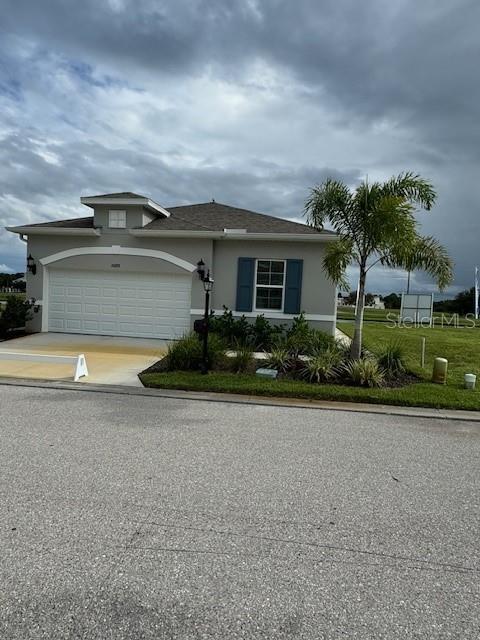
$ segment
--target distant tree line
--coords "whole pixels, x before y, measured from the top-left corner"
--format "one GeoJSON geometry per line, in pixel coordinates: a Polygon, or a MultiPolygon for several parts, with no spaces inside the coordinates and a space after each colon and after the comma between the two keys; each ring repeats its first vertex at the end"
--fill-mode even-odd
{"type": "MultiPolygon", "coordinates": [[[[473,286],[472,288],[459,292],[453,299],[447,299],[439,301],[435,301],[433,307],[435,312],[439,312],[462,315],[463,316],[469,313],[474,313],[475,307],[475,290],[473,286]]],[[[401,295],[392,292],[388,295],[381,297],[386,309],[400,309],[401,305],[401,295]]],[[[356,303],[357,292],[353,291],[342,297],[347,305],[354,306],[356,303]]],[[[365,297],[366,306],[373,303],[373,294],[367,293],[365,297]]]]}
{"type": "MultiPolygon", "coordinates": [[[[380,298],[384,303],[386,309],[400,309],[401,303],[401,297],[395,293],[392,293],[386,296],[380,296],[380,298]]],[[[357,292],[353,291],[344,296],[343,297],[346,305],[350,306],[354,306],[356,304],[357,292]]],[[[365,302],[366,306],[372,305],[374,302],[374,294],[370,293],[365,293],[365,302]]]]}
{"type": "Polygon", "coordinates": [[[451,299],[434,302],[434,311],[463,315],[474,312],[475,308],[475,288],[473,287],[457,294],[454,299],[451,299]]]}
{"type": "Polygon", "coordinates": [[[25,282],[21,281],[20,279],[24,277],[24,273],[16,273],[12,274],[8,273],[0,273],[0,290],[3,289],[13,288],[21,291],[25,291],[25,282]],[[14,281],[19,280],[18,282],[14,281]]]}

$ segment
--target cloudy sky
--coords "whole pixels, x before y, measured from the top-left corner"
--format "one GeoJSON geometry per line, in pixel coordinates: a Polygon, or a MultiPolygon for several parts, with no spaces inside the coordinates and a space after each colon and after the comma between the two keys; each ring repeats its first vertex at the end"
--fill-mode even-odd
{"type": "MultiPolygon", "coordinates": [[[[471,285],[473,264],[479,263],[480,207],[477,191],[480,154],[480,2],[474,0],[192,0],[0,0],[0,226],[87,215],[79,196],[125,189],[147,194],[164,206],[215,200],[292,219],[300,218],[308,189],[329,176],[341,177],[353,187],[363,176],[379,180],[409,168],[432,180],[438,191],[438,203],[432,212],[418,215],[425,233],[434,233],[448,248],[457,265],[454,291],[471,285]]],[[[23,270],[25,246],[2,228],[0,232],[0,269],[23,270]]],[[[403,272],[372,271],[367,289],[383,292],[402,289],[406,281],[403,272]]],[[[414,286],[428,289],[429,280],[417,273],[414,286]]]]}

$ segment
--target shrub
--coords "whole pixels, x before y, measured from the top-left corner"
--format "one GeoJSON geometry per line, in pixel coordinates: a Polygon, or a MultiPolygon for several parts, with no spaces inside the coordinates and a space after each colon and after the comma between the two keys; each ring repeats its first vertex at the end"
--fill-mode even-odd
{"type": "Polygon", "coordinates": [[[262,315],[257,316],[254,323],[250,325],[251,342],[256,349],[259,350],[269,351],[281,337],[284,332],[284,325],[273,325],[262,315]]]}
{"type": "MultiPolygon", "coordinates": [[[[203,356],[203,347],[202,342],[196,334],[190,334],[169,345],[166,360],[168,370],[197,370],[201,367],[203,356]]],[[[225,357],[225,344],[219,337],[214,334],[209,334],[207,358],[208,366],[210,369],[220,363],[225,357]]]]}
{"type": "Polygon", "coordinates": [[[401,344],[398,340],[393,340],[384,347],[378,355],[378,363],[390,377],[398,377],[402,375],[407,371],[404,362],[404,350],[401,344]]]}
{"type": "Polygon", "coordinates": [[[230,368],[236,373],[242,373],[254,371],[255,367],[255,362],[253,352],[254,354],[252,346],[239,344],[235,348],[235,356],[228,358],[230,368]]]}
{"type": "Polygon", "coordinates": [[[309,359],[304,362],[301,368],[301,376],[312,382],[324,382],[334,380],[339,375],[339,367],[342,362],[342,352],[335,347],[330,347],[313,355],[309,359]]]}
{"type": "Polygon", "coordinates": [[[305,318],[304,312],[301,312],[299,316],[294,317],[292,324],[287,331],[287,338],[294,336],[300,336],[302,335],[306,337],[308,336],[311,330],[307,320],[305,318]]]}
{"type": "Polygon", "coordinates": [[[308,342],[305,349],[305,355],[313,355],[330,350],[339,350],[338,344],[334,337],[320,330],[312,329],[311,328],[308,342]]]}
{"type": "Polygon", "coordinates": [[[294,318],[292,324],[287,330],[286,335],[285,345],[293,355],[297,356],[301,353],[305,353],[309,343],[311,332],[310,326],[306,320],[303,311],[300,315],[294,318]]]}
{"type": "Polygon", "coordinates": [[[294,318],[291,327],[287,330],[284,344],[294,356],[303,355],[315,355],[330,348],[335,348],[337,344],[334,337],[320,330],[311,328],[308,323],[303,312],[300,315],[294,318]]]}
{"type": "Polygon", "coordinates": [[[376,360],[372,358],[363,358],[365,359],[351,360],[347,362],[341,367],[341,373],[347,380],[356,386],[371,387],[380,387],[383,385],[385,376],[383,371],[376,360]]]}
{"type": "Polygon", "coordinates": [[[281,346],[277,346],[272,348],[269,356],[264,362],[265,368],[275,369],[281,373],[285,373],[293,367],[295,360],[287,348],[281,346]]]}
{"type": "Polygon", "coordinates": [[[256,316],[254,323],[249,323],[245,316],[235,319],[232,312],[228,308],[224,306],[224,313],[220,316],[216,316],[212,314],[210,317],[210,330],[222,338],[230,348],[236,349],[239,343],[245,345],[249,345],[255,349],[268,351],[275,343],[284,331],[284,325],[273,325],[262,315],[256,316]]]}
{"type": "Polygon", "coordinates": [[[31,319],[31,310],[34,304],[28,300],[25,300],[17,296],[9,296],[6,301],[6,305],[0,313],[0,337],[5,338],[11,330],[24,327],[27,321],[31,319]]]}
{"type": "Polygon", "coordinates": [[[223,339],[226,344],[231,347],[235,344],[239,343],[246,344],[248,341],[250,333],[250,326],[245,316],[241,316],[237,321],[233,316],[233,313],[228,308],[224,306],[224,313],[220,316],[216,316],[212,313],[209,320],[210,331],[223,339]]]}

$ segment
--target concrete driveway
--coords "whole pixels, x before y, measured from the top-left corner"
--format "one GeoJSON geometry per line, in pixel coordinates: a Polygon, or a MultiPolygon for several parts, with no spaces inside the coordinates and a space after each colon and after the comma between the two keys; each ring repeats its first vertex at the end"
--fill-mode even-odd
{"type": "Polygon", "coordinates": [[[335,639],[386,640],[478,640],[480,624],[479,474],[480,424],[330,411],[231,404],[107,393],[0,386],[0,561],[0,638],[191,640],[335,639]]]}
{"type": "MultiPolygon", "coordinates": [[[[134,386],[142,386],[137,376],[139,372],[152,365],[166,352],[167,341],[157,340],[55,333],[39,333],[0,343],[0,351],[25,353],[30,354],[71,355],[85,353],[89,376],[80,379],[80,383],[112,384],[134,386]]],[[[0,376],[46,379],[73,379],[73,365],[36,363],[0,360],[0,376]]]]}

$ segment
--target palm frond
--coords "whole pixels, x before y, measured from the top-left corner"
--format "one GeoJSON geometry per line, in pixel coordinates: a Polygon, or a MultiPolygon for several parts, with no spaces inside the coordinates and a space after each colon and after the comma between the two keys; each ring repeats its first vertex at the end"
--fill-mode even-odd
{"type": "Polygon", "coordinates": [[[343,289],[348,289],[349,285],[346,276],[346,268],[351,264],[355,257],[352,241],[346,238],[341,238],[338,241],[328,244],[323,261],[324,268],[329,278],[343,289]]]}
{"type": "Polygon", "coordinates": [[[453,280],[453,263],[448,254],[446,248],[430,235],[424,237],[417,235],[413,243],[403,242],[399,242],[391,252],[387,260],[387,265],[392,266],[401,267],[409,271],[419,269],[424,271],[433,277],[436,281],[440,290],[444,290],[453,280]]]}
{"type": "Polygon", "coordinates": [[[304,207],[304,215],[306,216],[308,224],[317,228],[322,229],[326,221],[330,221],[335,230],[340,233],[348,232],[349,222],[351,217],[352,201],[352,195],[346,185],[338,180],[328,179],[322,185],[312,189],[304,207]]]}
{"type": "Polygon", "coordinates": [[[389,195],[403,198],[411,203],[416,203],[426,210],[430,210],[436,199],[436,193],[431,183],[419,175],[412,172],[405,172],[391,178],[383,184],[381,189],[384,195],[389,195]]]}
{"type": "Polygon", "coordinates": [[[398,239],[412,243],[417,236],[416,228],[417,224],[413,214],[414,210],[412,205],[401,197],[390,195],[379,195],[373,203],[365,221],[365,225],[370,247],[374,250],[381,252],[385,250],[385,248],[395,244],[398,239]]]}

